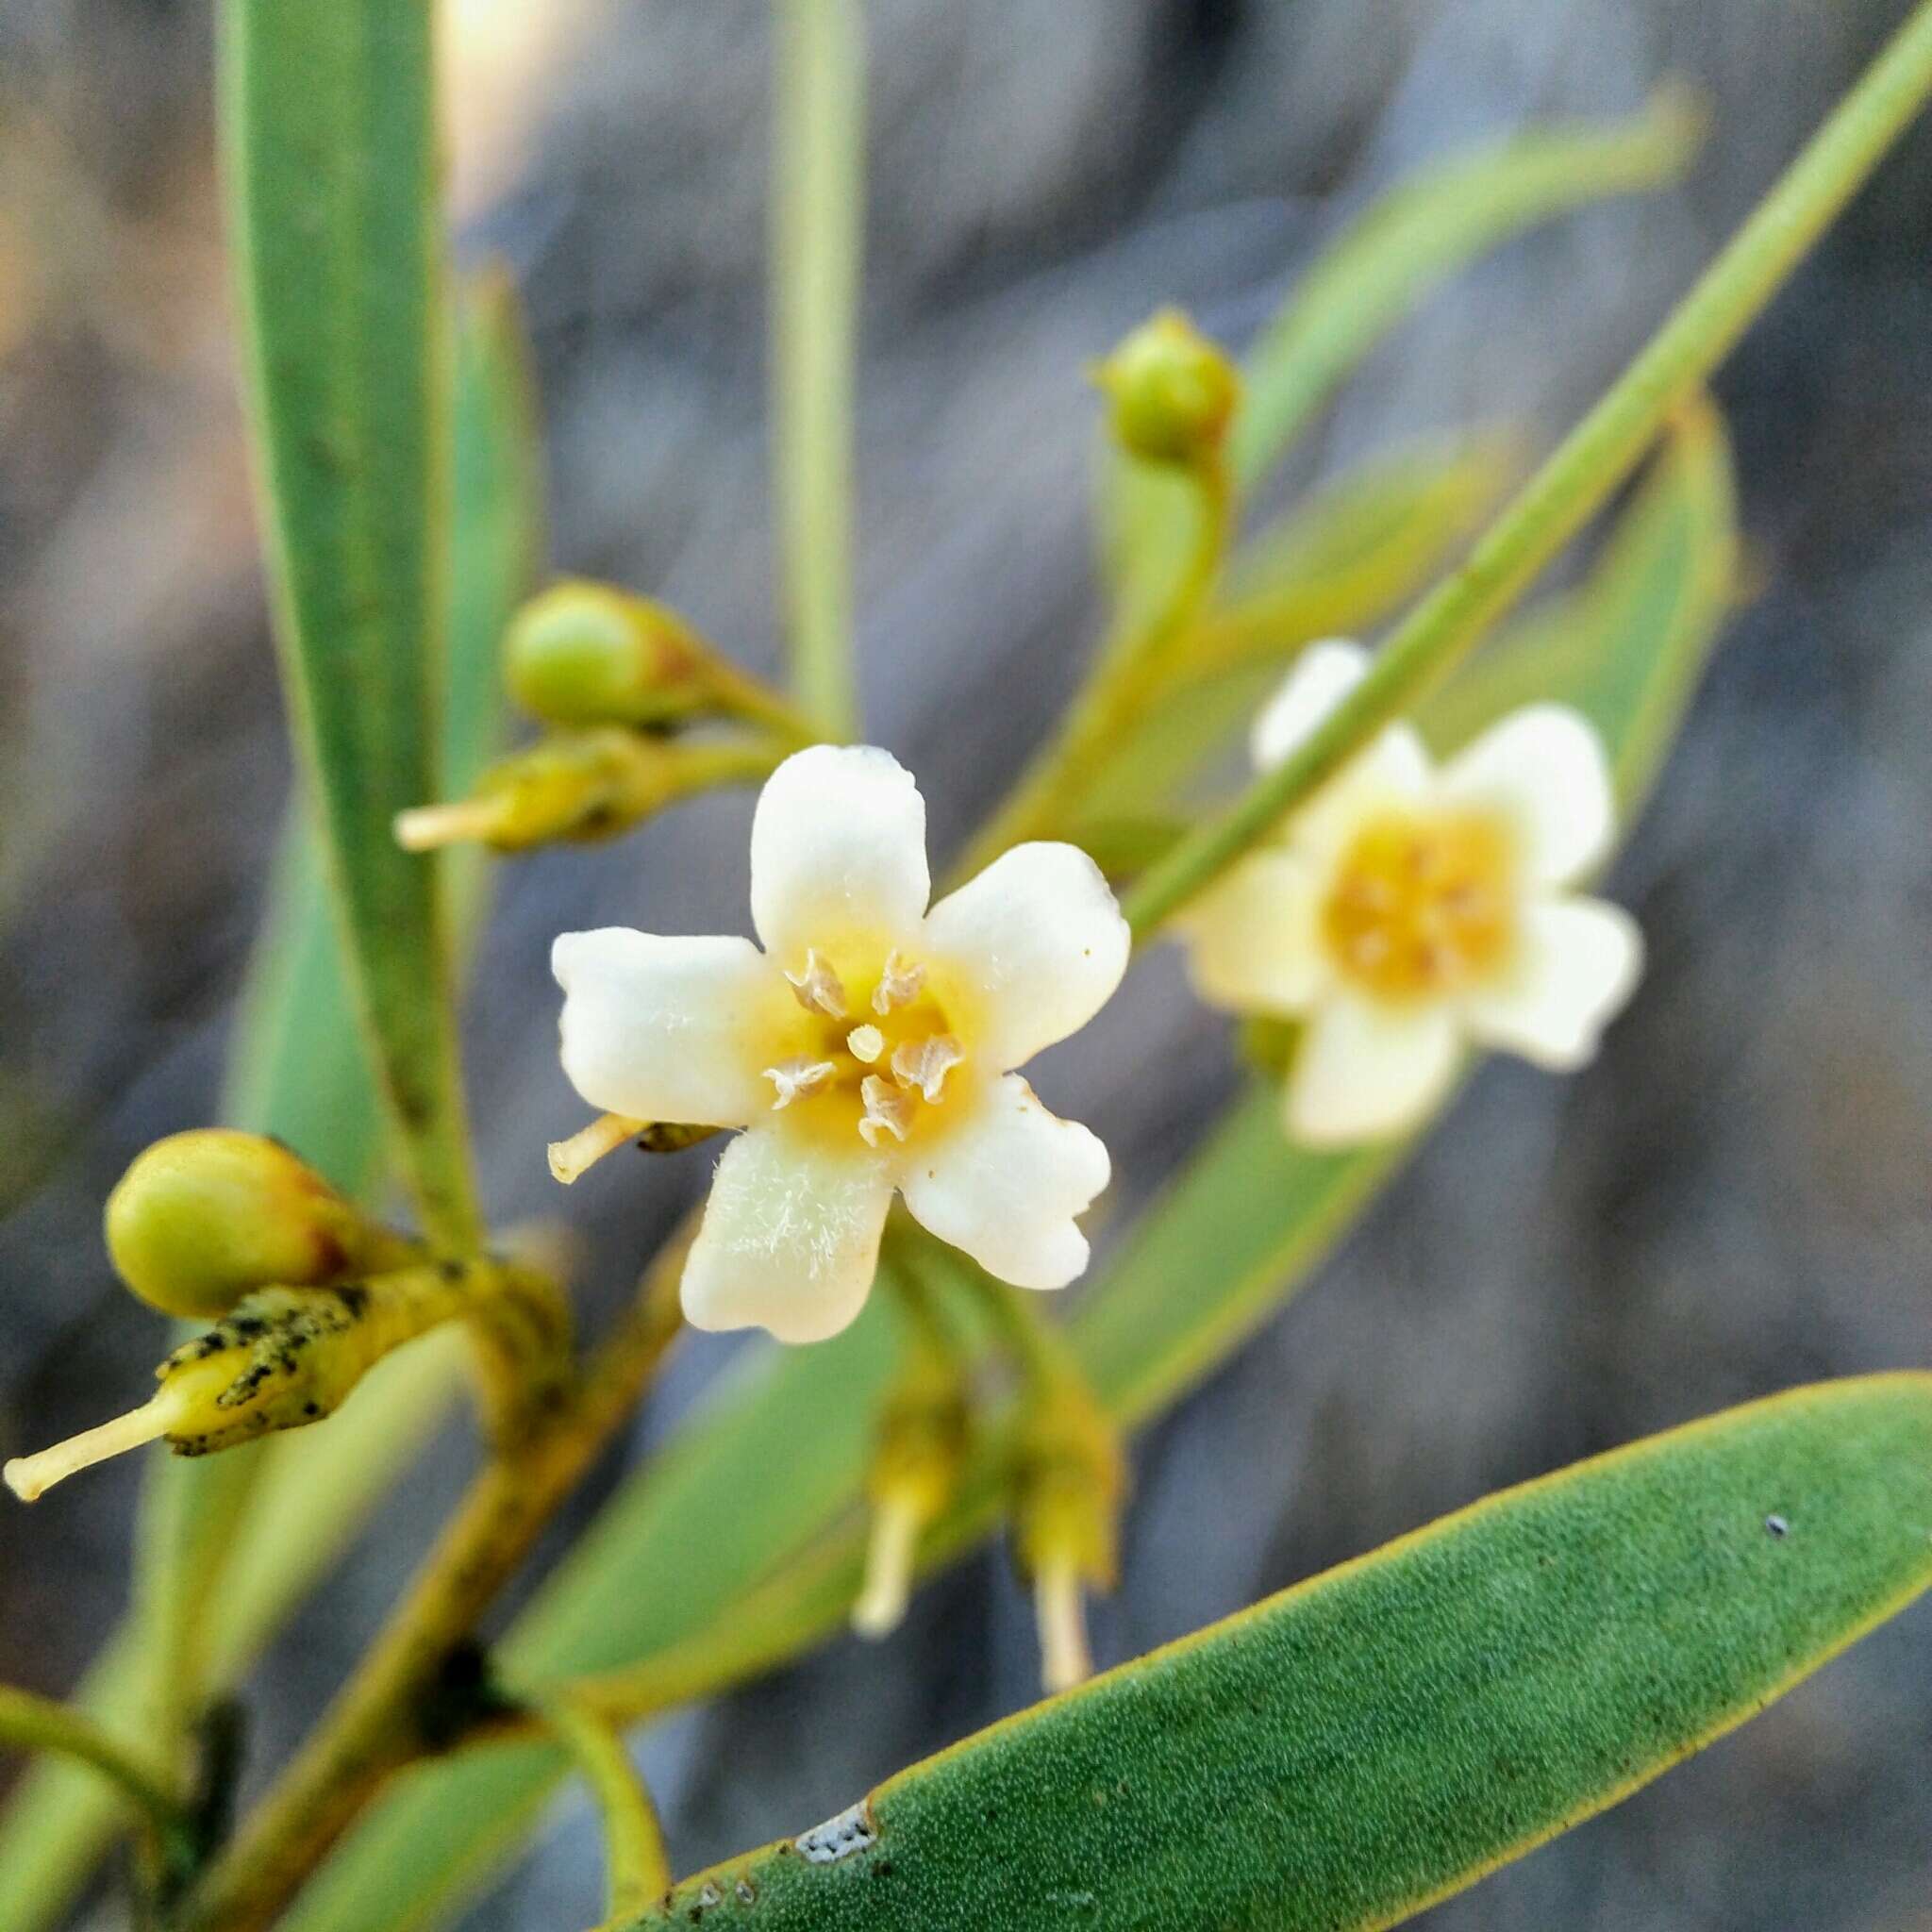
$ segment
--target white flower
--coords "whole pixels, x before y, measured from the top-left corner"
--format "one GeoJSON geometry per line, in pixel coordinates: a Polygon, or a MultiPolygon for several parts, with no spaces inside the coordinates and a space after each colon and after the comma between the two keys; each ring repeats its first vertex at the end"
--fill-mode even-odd
{"type": "Polygon", "coordinates": [[[845,1327],[865,1301],[894,1189],[920,1223],[1011,1284],[1061,1288],[1084,1270],[1089,1245],[1074,1222],[1109,1180],[1108,1155],[1092,1132],[1050,1114],[1013,1070],[1087,1024],[1116,989],[1126,967],[1130,937],[1108,886],[1090,857],[1067,843],[1022,844],[929,909],[924,802],[909,774],[884,750],[818,746],[789,758],[769,778],[756,810],[751,841],[751,912],[763,950],[742,937],[664,938],[619,928],[562,935],[552,966],[565,995],[561,1024],[563,1069],[585,1100],[627,1123],[666,1121],[747,1129],[725,1151],[681,1283],[685,1314],[700,1328],[762,1325],[787,1342],[824,1339],[845,1327]]]}
{"type": "MultiPolygon", "coordinates": [[[[1630,997],[1641,970],[1641,934],[1622,908],[1565,891],[1607,855],[1613,827],[1611,790],[1602,747],[1590,723],[1567,708],[1539,704],[1510,714],[1437,771],[1412,726],[1392,724],[1284,824],[1274,841],[1248,855],[1190,908],[1182,920],[1195,989],[1212,1005],[1306,1020],[1285,1096],[1289,1132],[1307,1145],[1338,1145],[1392,1136],[1420,1123],[1448,1092],[1467,1042],[1514,1052],[1550,1070],[1574,1070],[1592,1058],[1601,1030],[1630,997]]],[[[1355,643],[1331,640],[1309,646],[1253,729],[1254,759],[1265,770],[1303,741],[1365,674],[1367,655],[1355,643]]]]}

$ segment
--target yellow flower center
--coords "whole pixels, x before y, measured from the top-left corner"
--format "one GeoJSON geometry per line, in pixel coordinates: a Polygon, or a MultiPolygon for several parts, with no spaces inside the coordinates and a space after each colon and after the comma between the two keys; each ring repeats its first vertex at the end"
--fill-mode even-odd
{"type": "Polygon", "coordinates": [[[1414,999],[1455,991],[1491,973],[1508,950],[1514,931],[1513,852],[1506,829],[1491,818],[1471,814],[1419,817],[1390,815],[1366,824],[1343,856],[1320,918],[1324,939],[1342,974],[1386,1001],[1414,999]]]}
{"type": "Polygon", "coordinates": [[[796,1110],[798,1123],[843,1136],[854,1132],[874,1149],[908,1141],[926,1113],[943,1104],[948,1077],[965,1058],[963,1047],[927,980],[925,968],[892,950],[861,973],[847,959],[844,970],[814,949],[784,974],[807,1018],[793,1050],[763,1071],[774,1089],[774,1110],[796,1110]]]}

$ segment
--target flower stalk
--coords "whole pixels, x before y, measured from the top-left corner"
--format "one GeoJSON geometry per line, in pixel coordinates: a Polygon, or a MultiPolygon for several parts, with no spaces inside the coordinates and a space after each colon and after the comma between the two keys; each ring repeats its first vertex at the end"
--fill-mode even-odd
{"type": "Polygon", "coordinates": [[[594,1932],[619,1932],[665,1893],[673,1878],[658,1811],[625,1748],[620,1732],[591,1707],[561,1692],[537,1701],[534,1707],[546,1726],[570,1752],[598,1808],[603,1823],[606,1851],[606,1919],[594,1932]]]}

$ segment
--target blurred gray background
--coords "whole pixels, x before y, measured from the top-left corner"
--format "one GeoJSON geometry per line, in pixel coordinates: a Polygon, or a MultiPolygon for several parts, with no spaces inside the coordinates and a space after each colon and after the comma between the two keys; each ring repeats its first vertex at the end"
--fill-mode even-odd
{"type": "MultiPolygon", "coordinates": [[[[1731,628],[1657,802],[1613,881],[1649,930],[1651,975],[1594,1069],[1567,1084],[1493,1065],[1302,1299],[1138,1446],[1124,1588],[1095,1620],[1103,1661],[1134,1654],[1488,1491],[1674,1422],[1807,1378],[1924,1361],[1932,1315],[1932,133],[1919,129],[1723,373],[1761,593],[1731,628]]],[[[1416,432],[1514,425],[1545,448],[1613,373],[1907,8],[1886,0],[873,0],[871,238],[860,431],[862,639],[870,731],[920,773],[944,848],[991,802],[1075,677],[1095,628],[1085,485],[1094,407],[1081,365],[1162,301],[1243,341],[1341,220],[1405,171],[1546,115],[1627,111],[1669,75],[1708,92],[1716,134],[1686,188],[1559,222],[1464,275],[1370,361],[1291,466],[1290,491],[1416,432]]],[[[13,0],[0,14],[0,1450],[37,1445],[136,1396],[158,1351],[158,1324],[112,1287],[97,1236],[102,1194],[148,1139],[207,1119],[287,774],[238,438],[212,172],[207,8],[170,0],[13,0]]],[[[762,408],[765,10],[753,0],[469,1],[451,9],[461,247],[508,258],[532,312],[548,421],[556,560],[667,596],[758,665],[774,658],[762,408]]],[[[1932,1616],[1921,1606],[1745,1730],[1615,1811],[1425,1917],[1434,1929],[1932,1925],[1932,1616]]],[[[646,1742],[680,1870],[814,1822],[900,1764],[1028,1700],[1036,1660],[1025,1602],[993,1552],[930,1587],[883,1651],[846,1642],[646,1742]]],[[[614,846],[506,864],[468,1024],[490,1197],[500,1221],[557,1209],[541,1148],[579,1116],[554,1059],[550,935],[607,919],[680,931],[741,929],[747,798],[709,801],[614,846]]],[[[1225,1035],[1159,955],[1140,966],[1106,1024],[1047,1064],[1043,1092],[1114,1144],[1123,1212],[1172,1168],[1235,1077],[1225,1035]]],[[[136,1468],[123,1464],[0,1521],[0,1676],[51,1690],[69,1684],[125,1598],[136,1468]]],[[[463,1477],[471,1447],[453,1436],[270,1658],[249,1692],[260,1749],[284,1749],[346,1666],[463,1477]]],[[[705,1159],[610,1164],[569,1197],[591,1248],[586,1321],[609,1308],[705,1159]]],[[[567,1932],[598,1915],[599,1853],[583,1807],[565,1804],[543,1849],[464,1921],[471,1932],[567,1932]]],[[[727,1354],[721,1342],[684,1355],[630,1447],[654,1441],[727,1354]]]]}

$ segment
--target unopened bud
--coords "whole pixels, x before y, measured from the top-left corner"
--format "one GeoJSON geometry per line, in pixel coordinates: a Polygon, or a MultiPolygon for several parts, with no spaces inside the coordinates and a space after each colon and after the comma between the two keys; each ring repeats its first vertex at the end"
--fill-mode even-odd
{"type": "Polygon", "coordinates": [[[181,1132],[156,1143],[138,1156],[108,1198],[104,1218],[106,1240],[114,1268],[136,1296],[169,1313],[199,1320],[223,1314],[246,1293],[272,1283],[299,1285],[325,1282],[364,1263],[372,1241],[382,1239],[330,1185],[282,1144],[256,1134],[211,1128],[181,1132]]]}
{"type": "Polygon", "coordinates": [[[1112,432],[1128,454],[1146,462],[1194,468],[1217,455],[1240,397],[1240,376],[1232,361],[1179,310],[1163,310],[1127,336],[1094,372],[1094,379],[1109,399],[1112,432]]]}
{"type": "Polygon", "coordinates": [[[712,708],[709,648],[675,613],[658,603],[595,582],[571,579],[558,583],[522,607],[509,625],[505,642],[505,673],[510,694],[522,708],[546,722],[568,726],[658,724],[712,708]]]}
{"type": "Polygon", "coordinates": [[[917,1354],[880,1422],[867,1485],[872,1516],[864,1586],[852,1612],[853,1628],[863,1637],[882,1639],[902,1622],[909,1597],[920,1534],[946,1508],[956,1491],[968,1442],[969,1412],[965,1391],[950,1362],[924,1353],[917,1354]]]}

